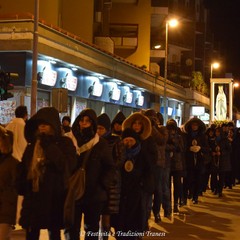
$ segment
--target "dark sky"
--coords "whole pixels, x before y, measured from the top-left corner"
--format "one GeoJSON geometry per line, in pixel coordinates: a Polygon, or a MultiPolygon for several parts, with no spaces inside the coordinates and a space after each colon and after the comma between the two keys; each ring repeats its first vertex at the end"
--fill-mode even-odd
{"type": "Polygon", "coordinates": [[[221,43],[222,51],[223,54],[226,58],[226,72],[233,73],[233,78],[240,78],[240,0],[205,0],[205,5],[210,11],[210,20],[212,32],[214,33],[215,39],[221,43]]]}
{"type": "MultiPolygon", "coordinates": [[[[226,73],[232,73],[234,81],[240,83],[240,0],[205,0],[205,5],[210,11],[210,20],[212,32],[214,33],[215,39],[221,43],[222,50],[222,54],[226,59],[226,73]]],[[[234,104],[240,112],[240,87],[234,89],[234,104]]]]}

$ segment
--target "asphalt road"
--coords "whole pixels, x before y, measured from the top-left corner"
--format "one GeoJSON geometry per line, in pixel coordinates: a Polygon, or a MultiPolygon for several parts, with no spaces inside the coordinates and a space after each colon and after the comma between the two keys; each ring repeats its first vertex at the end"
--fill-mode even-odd
{"type": "MultiPolygon", "coordinates": [[[[169,240],[197,240],[195,239],[204,240],[240,240],[240,185],[236,185],[233,189],[224,189],[222,198],[219,198],[208,190],[203,196],[199,198],[199,204],[195,205],[190,201],[188,202],[187,206],[180,208],[180,214],[174,215],[169,219],[163,217],[163,213],[161,212],[162,221],[158,224],[155,223],[153,217],[149,220],[150,230],[149,232],[145,233],[144,240],[162,240],[160,239],[169,240]]],[[[12,240],[21,240],[25,239],[23,230],[13,230],[12,240]]],[[[44,229],[41,233],[40,240],[47,240],[48,238],[47,232],[44,229]]],[[[110,240],[114,239],[112,236],[110,240]]],[[[62,239],[64,240],[63,234],[62,239]]]]}

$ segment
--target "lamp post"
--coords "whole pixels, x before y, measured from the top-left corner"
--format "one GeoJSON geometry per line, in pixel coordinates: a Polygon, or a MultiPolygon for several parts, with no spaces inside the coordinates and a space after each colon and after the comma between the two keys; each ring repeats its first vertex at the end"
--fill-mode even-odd
{"type": "Polygon", "coordinates": [[[233,84],[233,95],[232,94],[233,102],[234,104],[234,97],[235,93],[234,92],[235,92],[235,88],[238,88],[239,87],[239,83],[237,82],[233,84]]]}
{"type": "Polygon", "coordinates": [[[168,20],[166,21],[166,25],[165,27],[166,31],[165,36],[166,34],[165,45],[165,56],[164,73],[164,93],[163,100],[164,112],[163,117],[164,121],[164,125],[166,125],[167,119],[167,107],[166,90],[167,75],[168,67],[168,36],[168,32],[169,26],[172,27],[176,27],[178,25],[178,21],[175,19],[171,19],[173,20],[168,20]]]}
{"type": "Polygon", "coordinates": [[[214,104],[215,106],[214,102],[215,103],[214,99],[215,95],[214,92],[215,94],[215,88],[214,90],[215,82],[213,78],[212,80],[213,74],[213,69],[216,69],[220,67],[220,64],[217,62],[213,62],[212,64],[211,62],[210,69],[210,83],[211,85],[210,90],[211,88],[210,92],[211,96],[210,94],[210,121],[214,121],[214,117],[215,113],[214,115],[215,110],[214,112],[215,107],[214,104]]]}
{"type": "Polygon", "coordinates": [[[39,11],[39,0],[35,0],[34,4],[35,9],[34,10],[34,27],[33,42],[33,46],[32,65],[32,76],[31,93],[31,116],[35,114],[36,113],[37,97],[37,69],[38,51],[38,29],[39,11]]]}
{"type": "Polygon", "coordinates": [[[213,75],[213,69],[218,69],[220,65],[218,62],[215,62],[211,64],[211,68],[210,77],[211,79],[213,75]]]}

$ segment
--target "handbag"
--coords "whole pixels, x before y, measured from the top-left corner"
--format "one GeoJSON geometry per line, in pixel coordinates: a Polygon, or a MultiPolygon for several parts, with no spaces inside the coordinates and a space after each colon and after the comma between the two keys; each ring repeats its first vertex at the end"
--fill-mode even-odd
{"type": "Polygon", "coordinates": [[[68,181],[68,189],[64,205],[64,221],[65,227],[69,227],[73,225],[74,221],[75,209],[75,201],[80,200],[84,194],[85,191],[86,173],[85,169],[87,161],[91,152],[90,148],[85,154],[83,161],[82,166],[75,171],[68,181]]]}

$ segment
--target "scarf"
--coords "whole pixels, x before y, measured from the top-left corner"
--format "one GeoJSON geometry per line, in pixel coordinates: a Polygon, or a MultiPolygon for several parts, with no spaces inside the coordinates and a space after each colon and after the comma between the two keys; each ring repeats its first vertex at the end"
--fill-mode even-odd
{"type": "Polygon", "coordinates": [[[100,139],[98,134],[96,133],[95,135],[91,140],[79,147],[78,146],[77,152],[79,155],[84,152],[91,149],[91,148],[99,142],[99,138],[100,139]]]}
{"type": "Polygon", "coordinates": [[[126,150],[126,158],[127,160],[131,160],[140,152],[141,148],[141,144],[137,144],[136,146],[126,150]]]}
{"type": "Polygon", "coordinates": [[[198,135],[198,131],[192,131],[191,133],[191,137],[194,138],[196,138],[198,135]]]}
{"type": "Polygon", "coordinates": [[[38,192],[39,190],[39,183],[40,179],[44,172],[43,164],[45,160],[45,156],[42,148],[40,144],[40,139],[37,139],[36,143],[35,143],[33,155],[32,159],[31,166],[28,173],[28,179],[31,179],[32,181],[32,191],[34,192],[38,192]]]}
{"type": "Polygon", "coordinates": [[[95,135],[95,134],[94,130],[92,126],[91,126],[87,128],[85,128],[80,131],[75,135],[77,142],[78,146],[80,147],[90,141],[95,135]]]}
{"type": "Polygon", "coordinates": [[[221,136],[216,136],[215,141],[216,139],[216,141],[218,144],[221,140],[221,136]]]}

